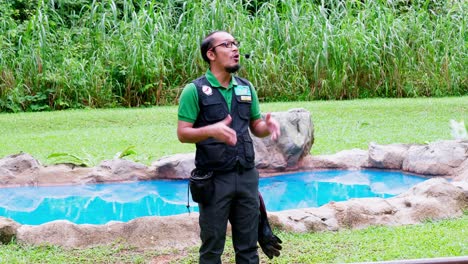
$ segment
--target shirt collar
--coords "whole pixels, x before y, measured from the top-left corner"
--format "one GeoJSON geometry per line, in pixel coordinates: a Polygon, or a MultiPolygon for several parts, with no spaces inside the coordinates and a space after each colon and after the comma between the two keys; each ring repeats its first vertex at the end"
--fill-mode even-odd
{"type": "MultiPolygon", "coordinates": [[[[219,82],[211,71],[212,70],[208,69],[205,75],[208,81],[212,87],[218,87],[225,88],[221,86],[219,82]]],[[[234,77],[235,76],[231,74],[231,80],[229,84],[227,89],[231,89],[233,87],[239,85],[234,77]]]]}

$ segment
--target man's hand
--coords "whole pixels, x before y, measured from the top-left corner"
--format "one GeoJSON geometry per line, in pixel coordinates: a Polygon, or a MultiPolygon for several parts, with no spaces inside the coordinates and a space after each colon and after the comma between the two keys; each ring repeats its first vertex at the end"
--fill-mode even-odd
{"type": "Polygon", "coordinates": [[[230,115],[228,115],[225,119],[219,122],[212,125],[211,125],[214,131],[213,136],[215,138],[229,145],[234,146],[236,145],[237,141],[237,136],[235,130],[234,130],[228,126],[232,123],[232,119],[230,115]]]}
{"type": "Polygon", "coordinates": [[[269,135],[271,135],[271,139],[274,141],[278,140],[281,134],[280,131],[280,126],[278,122],[272,117],[271,118],[271,113],[267,113],[264,120],[260,118],[255,120],[251,121],[250,125],[250,129],[253,134],[258,137],[265,137],[269,135]]]}
{"type": "Polygon", "coordinates": [[[271,113],[267,113],[266,115],[265,122],[269,132],[272,140],[275,141],[278,139],[281,134],[280,131],[280,126],[278,122],[273,118],[271,118],[271,113]]]}
{"type": "Polygon", "coordinates": [[[235,146],[237,142],[237,136],[236,131],[229,126],[233,120],[229,114],[225,119],[216,123],[210,125],[197,128],[194,128],[192,123],[179,120],[178,122],[177,133],[179,140],[184,143],[197,143],[201,141],[205,140],[209,138],[214,138],[231,146],[235,146]]]}

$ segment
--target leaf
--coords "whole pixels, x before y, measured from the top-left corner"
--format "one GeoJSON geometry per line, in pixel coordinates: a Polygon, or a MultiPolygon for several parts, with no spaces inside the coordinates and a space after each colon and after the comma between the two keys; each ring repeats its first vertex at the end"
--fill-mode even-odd
{"type": "Polygon", "coordinates": [[[114,154],[114,158],[121,158],[132,155],[137,154],[135,150],[134,149],[135,146],[130,146],[128,147],[122,151],[121,152],[117,152],[115,156],[114,154]]]}
{"type": "Polygon", "coordinates": [[[54,153],[50,154],[48,157],[47,155],[48,160],[49,158],[53,158],[65,156],[69,156],[71,154],[65,153],[54,153]]]}
{"type": "Polygon", "coordinates": [[[46,158],[51,159],[55,159],[55,162],[53,163],[70,163],[79,166],[91,167],[89,166],[93,164],[90,164],[87,160],[72,154],[66,153],[52,153],[46,158]]]}

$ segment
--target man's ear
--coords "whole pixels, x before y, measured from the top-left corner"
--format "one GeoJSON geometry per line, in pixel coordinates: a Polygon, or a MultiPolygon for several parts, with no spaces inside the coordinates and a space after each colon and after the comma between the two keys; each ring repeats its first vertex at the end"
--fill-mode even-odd
{"type": "Polygon", "coordinates": [[[216,53],[212,50],[208,50],[206,54],[208,59],[211,61],[215,60],[216,56],[216,53]]]}

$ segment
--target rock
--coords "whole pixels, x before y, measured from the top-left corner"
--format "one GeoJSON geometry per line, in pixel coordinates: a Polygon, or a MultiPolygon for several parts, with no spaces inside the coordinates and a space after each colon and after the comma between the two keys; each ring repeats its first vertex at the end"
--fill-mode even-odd
{"type": "Polygon", "coordinates": [[[265,171],[282,171],[288,168],[296,168],[300,159],[308,155],[309,155],[314,139],[313,134],[314,129],[310,114],[311,113],[304,109],[292,109],[287,112],[275,112],[271,113],[272,117],[276,119],[281,124],[281,135],[277,142],[273,142],[270,137],[258,138],[252,135],[254,143],[256,159],[256,167],[265,171]]]}
{"type": "Polygon", "coordinates": [[[341,202],[332,202],[318,208],[311,208],[291,210],[269,213],[272,223],[277,227],[284,230],[298,232],[312,232],[332,230],[364,228],[373,225],[381,225],[392,226],[421,223],[426,220],[437,220],[462,216],[464,210],[468,209],[468,189],[457,186],[450,183],[446,180],[441,178],[435,178],[420,183],[404,193],[394,197],[386,199],[380,198],[367,198],[353,199],[341,202]]]}
{"type": "Polygon", "coordinates": [[[459,167],[454,170],[454,172],[453,177],[455,181],[464,181],[468,182],[468,157],[459,167]]]}
{"type": "Polygon", "coordinates": [[[147,166],[131,161],[123,159],[114,159],[101,162],[87,177],[92,179],[91,183],[92,182],[113,182],[130,181],[145,180],[149,179],[147,171],[148,170],[147,166]]]}
{"type": "Polygon", "coordinates": [[[336,211],[337,222],[341,229],[345,228],[349,229],[362,228],[372,225],[395,225],[396,220],[392,215],[398,210],[390,204],[386,199],[380,198],[363,198],[361,199],[352,199],[347,202],[341,202],[331,203],[327,206],[334,208],[336,211]]]}
{"type": "Polygon", "coordinates": [[[371,142],[369,146],[369,167],[376,168],[401,170],[403,163],[405,157],[406,157],[408,150],[410,146],[409,144],[397,144],[383,145],[379,145],[373,142],[371,142]]]}
{"type": "Polygon", "coordinates": [[[300,163],[300,168],[304,170],[319,169],[359,169],[365,167],[369,167],[368,158],[368,152],[364,150],[356,149],[355,149],[338,152],[337,154],[328,155],[306,156],[300,163]]]}
{"type": "Polygon", "coordinates": [[[25,153],[21,153],[19,154],[11,155],[4,158],[0,160],[0,184],[5,185],[34,185],[36,181],[34,175],[41,166],[39,162],[30,155],[25,153]]]}
{"type": "Polygon", "coordinates": [[[144,217],[132,220],[126,223],[120,222],[113,222],[103,225],[90,225],[86,224],[78,225],[67,221],[59,220],[36,226],[22,225],[17,231],[17,239],[22,243],[38,245],[47,244],[62,246],[66,248],[87,248],[99,245],[109,245],[117,243],[142,249],[180,249],[197,245],[199,241],[198,213],[164,217],[144,217]]]}
{"type": "Polygon", "coordinates": [[[37,186],[46,185],[59,185],[82,184],[91,183],[95,181],[92,179],[87,179],[88,176],[93,169],[94,168],[89,168],[77,166],[72,164],[57,164],[55,165],[42,167],[41,169],[36,172],[35,182],[37,186]]]}
{"type": "Polygon", "coordinates": [[[187,154],[178,154],[161,158],[152,164],[149,170],[152,178],[157,179],[184,179],[189,177],[191,172],[195,167],[194,161],[195,159],[195,153],[189,153],[187,154]]]}
{"type": "Polygon", "coordinates": [[[413,224],[428,220],[436,220],[457,217],[461,216],[468,207],[468,197],[466,193],[468,189],[463,189],[450,183],[446,180],[442,178],[432,178],[413,187],[406,192],[388,200],[398,208],[395,217],[399,220],[398,224],[413,224]]]}
{"type": "Polygon", "coordinates": [[[468,157],[468,141],[462,141],[448,140],[446,141],[439,141],[431,143],[427,145],[414,145],[409,148],[408,153],[403,162],[402,170],[425,175],[452,175],[457,167],[461,165],[468,157]]]}
{"type": "Polygon", "coordinates": [[[13,172],[14,173],[19,174],[27,170],[34,170],[39,168],[40,167],[40,163],[30,155],[25,153],[21,153],[19,154],[11,155],[6,157],[2,159],[0,159],[0,167],[7,171],[13,172]]]}
{"type": "Polygon", "coordinates": [[[304,233],[305,232],[337,231],[339,228],[335,215],[335,210],[326,206],[323,206],[319,208],[313,208],[297,209],[278,212],[272,212],[268,213],[270,225],[281,230],[304,233]]]}
{"type": "Polygon", "coordinates": [[[7,244],[11,242],[16,236],[17,232],[17,229],[22,225],[20,225],[11,219],[3,217],[0,217],[0,244],[7,244]]]}

